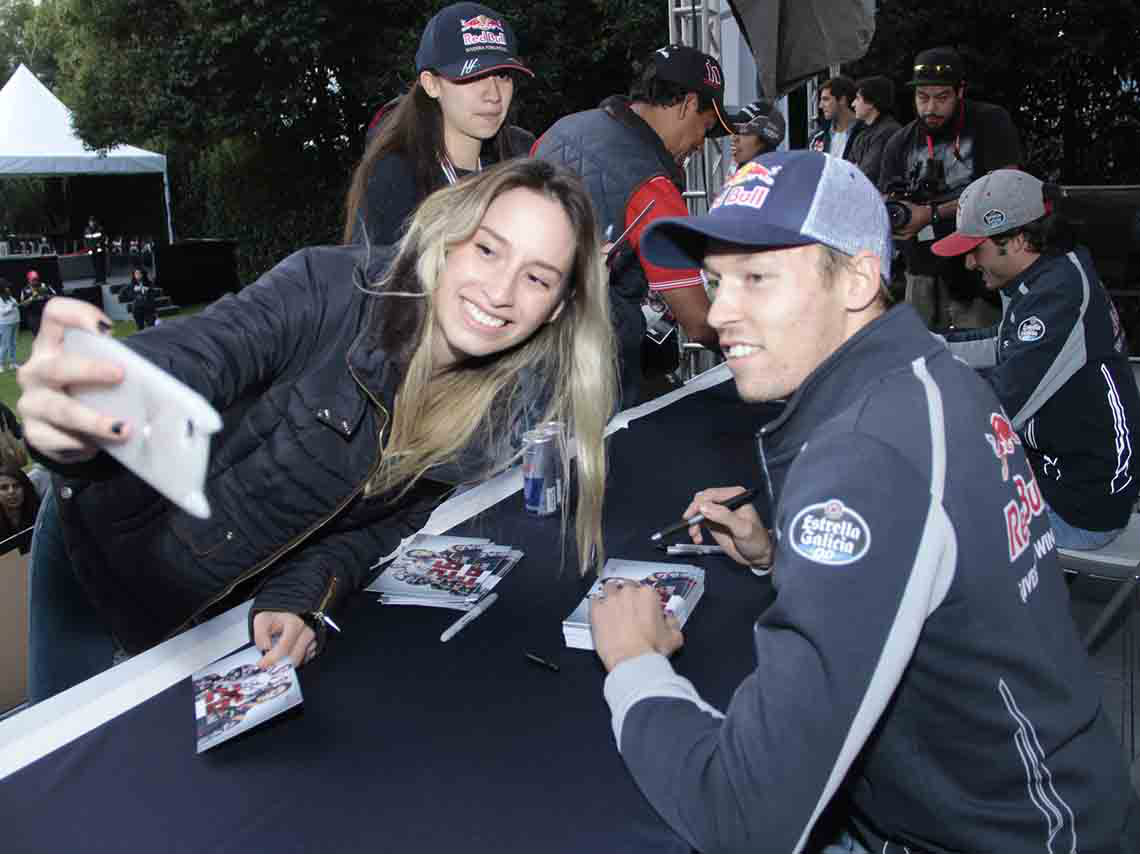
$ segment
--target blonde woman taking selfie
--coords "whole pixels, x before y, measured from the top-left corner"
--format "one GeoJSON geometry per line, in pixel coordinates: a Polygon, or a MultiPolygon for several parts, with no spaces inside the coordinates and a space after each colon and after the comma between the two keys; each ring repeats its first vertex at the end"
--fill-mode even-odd
{"type": "Polygon", "coordinates": [[[298,665],[320,651],[327,638],[326,617],[367,580],[370,565],[422,525],[453,484],[487,477],[515,460],[523,430],[543,420],[564,420],[577,438],[579,487],[576,515],[578,555],[600,557],[604,473],[603,428],[614,401],[613,351],[605,287],[590,200],[575,176],[541,161],[513,160],[443,189],[426,199],[398,246],[370,252],[361,246],[306,249],[287,258],[251,286],[197,314],[134,335],[128,345],[205,396],[224,415],[225,427],[214,440],[205,490],[213,515],[197,520],[162,498],[93,443],[126,441],[137,426],[83,406],[66,392],[74,384],[115,385],[121,369],[68,355],[59,347],[65,327],[109,330],[106,316],[85,302],[52,300],[30,359],[20,372],[20,411],[32,452],[58,473],[38,518],[31,563],[31,695],[39,700],[109,666],[117,648],[136,653],[253,594],[250,631],[268,666],[288,654],[298,665]]]}

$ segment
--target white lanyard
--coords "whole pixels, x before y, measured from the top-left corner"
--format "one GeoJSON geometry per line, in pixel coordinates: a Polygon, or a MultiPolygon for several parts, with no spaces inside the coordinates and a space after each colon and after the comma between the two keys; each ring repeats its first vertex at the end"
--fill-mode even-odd
{"type": "MultiPolygon", "coordinates": [[[[455,184],[458,178],[455,168],[447,156],[440,159],[440,165],[449,184],[455,184]]],[[[481,171],[482,167],[481,157],[477,159],[477,166],[475,171],[481,171]]]]}

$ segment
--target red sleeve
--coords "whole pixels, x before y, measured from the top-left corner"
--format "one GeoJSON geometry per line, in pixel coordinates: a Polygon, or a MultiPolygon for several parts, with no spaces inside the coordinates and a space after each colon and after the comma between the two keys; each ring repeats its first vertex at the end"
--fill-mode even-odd
{"type": "Polygon", "coordinates": [[[652,200],[656,202],[653,208],[637,225],[631,233],[629,240],[637,254],[651,290],[662,291],[678,288],[697,286],[703,284],[699,269],[694,268],[684,269],[664,268],[647,261],[640,251],[641,236],[650,223],[663,217],[688,216],[688,211],[685,202],[674,184],[665,176],[658,176],[641,185],[631,196],[626,211],[624,228],[640,214],[652,200]]]}

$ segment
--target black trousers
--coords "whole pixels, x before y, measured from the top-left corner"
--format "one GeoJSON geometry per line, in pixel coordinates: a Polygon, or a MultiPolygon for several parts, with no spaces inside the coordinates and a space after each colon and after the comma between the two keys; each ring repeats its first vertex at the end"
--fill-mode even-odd
{"type": "Polygon", "coordinates": [[[92,258],[94,269],[94,284],[105,284],[107,273],[107,253],[103,251],[92,252],[92,258]]]}
{"type": "Polygon", "coordinates": [[[146,327],[156,325],[156,319],[157,315],[155,311],[151,310],[131,310],[138,330],[140,330],[146,327]]]}

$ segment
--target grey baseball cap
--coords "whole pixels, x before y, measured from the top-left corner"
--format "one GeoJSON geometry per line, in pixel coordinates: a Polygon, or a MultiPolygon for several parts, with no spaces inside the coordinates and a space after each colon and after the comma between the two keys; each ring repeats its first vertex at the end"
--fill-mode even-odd
{"type": "Polygon", "coordinates": [[[1046,215],[1047,209],[1043,194],[1043,182],[1031,175],[1020,170],[998,169],[976,180],[965,189],[959,199],[955,232],[933,243],[931,249],[934,254],[946,257],[962,255],[972,250],[987,239],[1027,224],[1046,215]]]}
{"type": "Polygon", "coordinates": [[[653,222],[643,234],[640,246],[645,258],[656,265],[673,268],[700,267],[710,242],[717,241],[762,250],[821,243],[851,257],[865,250],[879,255],[881,277],[888,283],[891,277],[892,245],[889,218],[880,193],[855,164],[814,151],[796,150],[762,155],[740,167],[728,181],[706,215],[686,217],[664,217],[653,222]]]}

